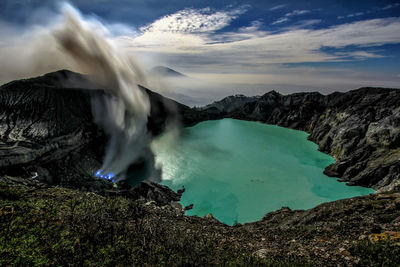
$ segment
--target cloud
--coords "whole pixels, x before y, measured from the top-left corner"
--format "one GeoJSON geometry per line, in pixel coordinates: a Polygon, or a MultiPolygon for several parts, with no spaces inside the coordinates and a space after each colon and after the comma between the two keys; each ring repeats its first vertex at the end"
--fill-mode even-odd
{"type": "Polygon", "coordinates": [[[291,12],[285,14],[286,17],[289,17],[293,16],[306,14],[312,12],[309,10],[295,10],[291,12]]]}
{"type": "MultiPolygon", "coordinates": [[[[134,50],[143,52],[163,54],[168,57],[170,53],[177,57],[182,56],[188,61],[210,62],[228,66],[238,64],[258,65],[276,63],[292,63],[337,61],[343,59],[343,55],[323,52],[322,47],[342,48],[348,46],[370,47],[396,43],[400,43],[400,18],[386,18],[361,21],[333,26],[329,28],[315,30],[311,29],[289,28],[286,31],[274,34],[260,29],[257,23],[247,29],[243,28],[236,32],[227,32],[216,34],[209,32],[194,33],[186,30],[176,31],[153,30],[144,32],[139,36],[129,40],[129,46],[134,50]]],[[[358,53],[356,59],[371,57],[376,54],[369,52],[365,54],[358,53]]]]}
{"type": "Polygon", "coordinates": [[[273,22],[272,25],[274,25],[290,21],[290,17],[301,15],[302,15],[312,12],[309,10],[292,10],[294,11],[285,14],[284,17],[282,17],[273,22]]]}
{"type": "Polygon", "coordinates": [[[362,12],[358,12],[346,15],[347,16],[339,16],[337,17],[338,19],[351,18],[362,16],[367,14],[371,14],[373,11],[369,10],[369,11],[362,12]]]}
{"type": "Polygon", "coordinates": [[[366,86],[382,86],[392,88],[399,88],[399,83],[398,78],[394,78],[392,74],[386,74],[331,67],[309,67],[301,66],[293,68],[280,65],[273,65],[266,68],[266,73],[260,74],[261,73],[248,74],[244,73],[240,74],[220,73],[214,73],[196,74],[198,78],[205,80],[211,80],[218,84],[226,84],[224,95],[236,93],[243,93],[249,95],[262,94],[270,90],[277,90],[284,94],[288,93],[310,91],[319,91],[326,94],[336,91],[346,91],[366,86]]]}
{"type": "Polygon", "coordinates": [[[273,22],[272,25],[280,24],[286,22],[288,22],[290,19],[286,17],[281,17],[283,18],[280,18],[273,22]]]}
{"type": "Polygon", "coordinates": [[[337,56],[339,57],[337,58],[350,58],[358,60],[363,60],[371,58],[382,58],[385,56],[376,53],[364,51],[354,51],[350,52],[338,52],[334,54],[337,56]]]}
{"type": "Polygon", "coordinates": [[[387,5],[386,6],[381,8],[381,10],[386,10],[394,8],[400,6],[400,3],[396,3],[387,5]]]}
{"type": "Polygon", "coordinates": [[[372,10],[365,11],[361,12],[352,13],[350,14],[337,16],[337,19],[351,18],[361,16],[368,14],[374,13],[378,11],[382,11],[391,9],[400,6],[400,3],[393,3],[395,4],[390,4],[380,8],[375,8],[372,10]]]}
{"type": "MultiPolygon", "coordinates": [[[[148,48],[160,48],[166,52],[176,53],[187,52],[195,52],[211,42],[213,42],[208,36],[216,31],[224,28],[239,15],[246,11],[246,7],[244,6],[239,8],[225,11],[214,11],[210,8],[196,9],[185,9],[170,15],[165,16],[140,29],[144,33],[132,40],[137,47],[148,48]]],[[[252,27],[254,28],[255,23],[252,27]]]]}
{"type": "Polygon", "coordinates": [[[303,20],[297,21],[297,22],[293,24],[288,27],[282,28],[280,28],[284,30],[288,30],[303,29],[320,23],[323,21],[320,19],[310,19],[308,20],[303,20]]]}
{"type": "MultiPolygon", "coordinates": [[[[124,40],[127,47],[137,54],[142,55],[148,55],[156,59],[157,64],[165,64],[191,74],[195,77],[216,82],[229,81],[233,83],[225,88],[238,88],[239,84],[251,84],[255,87],[262,88],[261,84],[276,84],[280,83],[291,84],[296,87],[309,85],[315,86],[319,84],[330,85],[334,88],[343,88],[347,86],[354,88],[356,84],[396,87],[393,81],[395,75],[379,79],[383,83],[372,83],[378,79],[376,74],[357,72],[345,70],[334,69],[321,73],[321,68],[287,67],[286,64],[296,64],[325,62],[358,61],[383,57],[382,52],[372,48],[388,44],[395,44],[400,43],[400,18],[382,18],[335,25],[327,28],[317,29],[307,29],[296,26],[285,28],[283,32],[275,33],[264,30],[260,21],[254,21],[249,27],[243,27],[236,31],[214,33],[216,27],[209,27],[207,31],[189,31],[179,26],[180,31],[165,31],[164,29],[145,31],[137,37],[124,40]],[[345,51],[351,45],[351,50],[345,51]],[[347,77],[341,80],[340,76],[347,77]],[[354,76],[348,75],[353,72],[354,76]]],[[[304,22],[310,25],[320,22],[315,20],[304,22]]],[[[210,89],[210,95],[217,95],[210,89]]]]}
{"type": "Polygon", "coordinates": [[[215,31],[225,27],[240,14],[246,11],[242,8],[226,11],[220,11],[214,12],[209,8],[204,8],[202,9],[185,9],[170,15],[165,16],[146,26],[140,29],[144,32],[167,32],[190,33],[196,33],[215,31]]]}
{"type": "Polygon", "coordinates": [[[367,13],[365,12],[356,12],[358,13],[349,14],[346,16],[350,18],[351,17],[361,16],[367,13]]]}
{"type": "Polygon", "coordinates": [[[282,5],[277,5],[273,7],[272,7],[268,10],[273,11],[278,10],[283,8],[287,6],[287,4],[280,4],[282,5]]]}
{"type": "MultiPolygon", "coordinates": [[[[373,19],[340,24],[314,30],[313,26],[321,20],[302,20],[289,27],[281,28],[281,32],[270,32],[260,20],[256,20],[236,30],[231,30],[233,21],[246,11],[246,6],[234,9],[216,10],[210,8],[196,9],[184,9],[169,15],[161,17],[152,23],[138,29],[116,24],[110,27],[110,36],[121,46],[137,56],[151,67],[155,65],[166,65],[198,78],[211,81],[212,85],[217,82],[230,82],[222,89],[211,85],[202,96],[203,98],[230,94],[233,88],[252,88],[249,93],[265,90],[265,86],[281,84],[303,89],[307,86],[315,88],[322,84],[334,88],[359,85],[369,85],[398,87],[397,73],[390,73],[383,75],[343,69],[315,67],[304,67],[304,63],[318,63],[352,61],[359,61],[386,56],[383,50],[375,48],[383,45],[400,43],[400,18],[389,18],[373,19]]],[[[8,36],[6,40],[0,37],[0,61],[15,65],[14,71],[22,71],[29,62],[18,60],[8,60],[8,58],[18,58],[20,53],[28,53],[30,50],[23,49],[26,43],[30,43],[29,30],[22,33],[27,36],[18,45],[20,49],[16,49],[6,29],[15,32],[10,25],[3,27],[0,23],[0,36],[8,36]]],[[[309,10],[295,10],[285,14],[282,18],[289,20],[295,16],[309,13],[309,10]]],[[[51,67],[65,66],[65,61],[54,63],[51,67]]],[[[52,58],[52,51],[45,51],[49,56],[42,59],[52,58]]],[[[5,74],[8,78],[11,73],[0,72],[0,77],[5,74]]],[[[41,42],[47,42],[44,38],[41,42]]]]}
{"type": "Polygon", "coordinates": [[[240,32],[247,32],[247,33],[249,32],[254,33],[252,32],[258,31],[263,24],[260,20],[255,20],[257,21],[252,21],[249,26],[240,27],[238,30],[240,32]]]}

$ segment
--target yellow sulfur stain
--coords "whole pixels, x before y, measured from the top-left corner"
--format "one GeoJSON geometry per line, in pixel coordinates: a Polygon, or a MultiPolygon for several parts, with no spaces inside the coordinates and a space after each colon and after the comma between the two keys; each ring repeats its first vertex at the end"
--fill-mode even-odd
{"type": "Polygon", "coordinates": [[[387,231],[377,234],[372,234],[369,236],[369,240],[372,242],[385,241],[391,241],[395,243],[396,245],[400,246],[400,232],[387,231]]]}

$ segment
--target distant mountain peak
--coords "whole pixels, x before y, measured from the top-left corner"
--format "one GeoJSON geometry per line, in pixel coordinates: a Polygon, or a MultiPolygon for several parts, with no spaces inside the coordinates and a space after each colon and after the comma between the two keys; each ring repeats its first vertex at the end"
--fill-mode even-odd
{"type": "Polygon", "coordinates": [[[182,77],[187,76],[183,74],[170,68],[163,66],[156,66],[151,69],[151,72],[158,75],[174,77],[182,77]]]}
{"type": "Polygon", "coordinates": [[[241,107],[246,103],[255,101],[261,97],[259,96],[246,96],[242,94],[234,94],[236,95],[228,96],[226,97],[221,100],[217,101],[215,101],[211,104],[208,105],[203,108],[207,109],[212,108],[216,108],[220,111],[225,112],[231,112],[236,109],[241,107]]]}

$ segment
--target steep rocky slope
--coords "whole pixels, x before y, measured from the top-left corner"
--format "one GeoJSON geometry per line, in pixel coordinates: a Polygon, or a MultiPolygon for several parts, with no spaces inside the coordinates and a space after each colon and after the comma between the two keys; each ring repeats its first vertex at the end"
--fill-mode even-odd
{"type": "Polygon", "coordinates": [[[203,108],[200,109],[202,110],[206,110],[211,108],[215,108],[224,113],[229,113],[241,107],[245,104],[251,102],[253,102],[260,98],[259,96],[248,97],[243,95],[238,94],[238,95],[229,96],[219,101],[216,101],[211,104],[207,105],[203,108]]]}
{"type": "MultiPolygon", "coordinates": [[[[351,185],[360,185],[382,190],[399,189],[400,156],[400,89],[364,88],[344,93],[335,93],[325,96],[318,93],[299,93],[288,95],[282,95],[273,91],[259,97],[231,96],[200,109],[193,109],[144,88],[148,93],[151,104],[151,112],[148,123],[149,132],[156,135],[163,131],[167,122],[173,122],[187,126],[192,125],[200,121],[226,117],[264,122],[305,131],[310,134],[309,139],[318,144],[320,150],[335,157],[337,162],[327,167],[325,171],[327,175],[337,177],[351,185]]],[[[102,129],[93,123],[91,108],[91,97],[105,95],[104,91],[93,87],[82,75],[63,70],[35,78],[11,82],[0,87],[0,173],[32,176],[34,172],[51,183],[63,184],[72,184],[79,180],[81,184],[75,186],[85,186],[82,177],[90,178],[100,165],[106,140],[102,129]]]]}
{"type": "Polygon", "coordinates": [[[274,91],[267,93],[254,101],[242,101],[243,104],[232,111],[225,109],[220,110],[222,117],[229,117],[239,119],[250,120],[279,125],[285,127],[306,131],[310,134],[309,139],[318,144],[320,150],[335,157],[336,163],[327,167],[325,171],[326,175],[338,177],[350,185],[360,185],[385,190],[399,188],[400,164],[400,90],[396,89],[368,88],[363,88],[345,93],[335,93],[325,96],[318,93],[299,93],[288,95],[282,95],[274,91]]]}
{"type": "MultiPolygon", "coordinates": [[[[393,191],[322,204],[312,209],[296,211],[285,208],[267,214],[258,222],[230,227],[208,215],[204,218],[185,216],[183,207],[178,203],[182,191],[175,193],[166,187],[145,181],[134,189],[121,182],[116,189],[110,182],[94,178],[93,174],[100,166],[107,140],[102,130],[93,123],[91,112],[91,98],[103,95],[104,91],[95,88],[81,75],[67,71],[60,71],[35,78],[11,82],[0,87],[0,265],[94,265],[100,262],[106,265],[231,265],[382,266],[397,266],[400,262],[400,192],[393,191]]],[[[327,174],[337,176],[348,182],[383,189],[394,189],[399,178],[399,91],[390,89],[365,88],[345,93],[337,93],[327,96],[316,93],[304,93],[284,96],[272,91],[256,99],[231,99],[222,105],[209,106],[203,109],[192,109],[148,90],[151,106],[148,127],[150,133],[155,136],[163,131],[167,121],[181,122],[185,126],[192,125],[200,121],[228,117],[264,122],[307,131],[311,140],[319,144],[321,150],[337,157],[337,162],[326,169],[327,174]],[[227,109],[232,101],[236,103],[234,109],[227,109]]]]}
{"type": "MultiPolygon", "coordinates": [[[[309,139],[318,144],[320,150],[335,157],[337,162],[327,167],[325,171],[327,175],[337,177],[351,185],[360,185],[382,190],[399,189],[400,156],[400,89],[364,88],[344,93],[335,93],[325,96],[318,93],[299,93],[288,95],[282,95],[273,91],[259,97],[231,96],[200,109],[193,109],[144,88],[150,96],[151,108],[148,124],[149,131],[154,135],[161,133],[167,122],[173,121],[184,126],[192,125],[200,121],[226,117],[264,122],[305,131],[310,134],[309,139]]],[[[64,184],[72,184],[79,180],[81,184],[75,186],[85,186],[82,177],[90,178],[100,165],[106,140],[103,131],[93,122],[91,110],[91,97],[98,95],[105,95],[104,91],[93,87],[82,75],[63,70],[35,78],[11,82],[0,87],[0,173],[32,176],[34,172],[51,183],[64,184]]]]}
{"type": "MultiPolygon", "coordinates": [[[[93,122],[91,106],[93,97],[108,97],[103,90],[94,88],[83,75],[63,70],[39,77],[30,79],[14,81],[0,87],[0,175],[9,175],[20,176],[28,178],[35,177],[43,182],[77,188],[84,188],[92,190],[99,190],[102,186],[97,179],[93,179],[93,174],[100,168],[107,139],[103,130],[93,122]]],[[[201,120],[198,113],[185,106],[144,88],[148,93],[151,104],[151,110],[148,122],[148,129],[151,135],[157,135],[163,131],[167,122],[176,121],[189,125],[201,120]]]]}

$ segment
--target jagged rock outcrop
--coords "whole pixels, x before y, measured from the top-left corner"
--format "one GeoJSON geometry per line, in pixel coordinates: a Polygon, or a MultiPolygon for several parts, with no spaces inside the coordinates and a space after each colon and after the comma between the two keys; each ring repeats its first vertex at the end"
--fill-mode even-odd
{"type": "Polygon", "coordinates": [[[299,93],[288,95],[282,95],[274,91],[267,93],[256,100],[245,103],[231,112],[221,109],[221,116],[262,122],[305,131],[310,134],[309,139],[318,144],[320,150],[335,157],[336,163],[327,167],[325,171],[326,175],[338,177],[350,185],[360,185],[383,190],[395,189],[399,188],[400,179],[400,90],[396,89],[370,88],[363,88],[344,93],[335,93],[325,96],[316,92],[310,93],[299,93]]]}
{"type": "MultiPolygon", "coordinates": [[[[106,95],[104,90],[94,88],[85,76],[65,70],[62,70],[39,77],[11,82],[0,87],[0,175],[9,175],[30,178],[36,176],[41,182],[94,191],[99,191],[105,186],[92,176],[101,166],[107,139],[103,130],[93,122],[91,103],[92,98],[106,95]]],[[[148,120],[148,130],[153,136],[161,133],[169,121],[181,121],[180,117],[184,115],[183,124],[192,124],[199,119],[197,114],[188,107],[166,98],[143,87],[148,93],[151,104],[151,111],[148,120]]]]}
{"type": "MultiPolygon", "coordinates": [[[[322,204],[312,209],[295,211],[285,208],[267,214],[260,221],[231,227],[218,221],[210,214],[205,218],[184,215],[184,210],[178,202],[183,191],[176,193],[167,187],[146,181],[134,188],[120,182],[117,188],[110,182],[94,178],[93,174],[101,164],[106,138],[101,128],[94,124],[91,113],[90,100],[93,95],[105,94],[103,90],[92,88],[84,76],[66,71],[60,71],[36,78],[12,82],[0,87],[0,214],[4,239],[3,262],[12,264],[16,255],[30,263],[37,258],[61,265],[73,258],[80,265],[79,258],[86,254],[89,263],[96,262],[108,251],[112,264],[121,264],[121,258],[129,264],[150,264],[157,259],[157,264],[175,263],[180,259],[181,265],[203,264],[236,265],[298,265],[302,264],[328,266],[398,265],[398,241],[400,237],[400,192],[380,193],[322,204]],[[34,257],[27,257],[26,247],[35,247],[34,257]],[[48,185],[58,185],[84,190],[72,190],[48,185]],[[127,248],[128,254],[120,253],[116,247],[127,248]],[[100,257],[93,258],[92,251],[100,251],[100,257]],[[264,260],[258,264],[251,256],[264,260]],[[229,262],[236,257],[242,261],[229,262]],[[11,243],[14,249],[8,249],[11,243]]],[[[209,106],[203,109],[192,109],[148,90],[151,107],[148,130],[155,136],[163,131],[167,121],[180,122],[184,125],[192,125],[200,121],[227,117],[264,122],[310,132],[309,139],[319,144],[320,150],[335,156],[338,162],[326,168],[325,172],[350,183],[383,189],[394,189],[399,180],[400,146],[399,132],[400,124],[400,91],[392,89],[365,88],[345,93],[336,93],[326,96],[316,93],[303,93],[284,96],[272,91],[256,99],[244,101],[234,109],[228,110],[229,105],[209,106]]]]}
{"type": "MultiPolygon", "coordinates": [[[[161,133],[168,122],[172,121],[187,127],[201,121],[226,117],[240,119],[257,121],[305,131],[310,134],[309,139],[318,144],[320,150],[335,157],[337,162],[324,169],[327,175],[337,177],[351,185],[362,185],[383,191],[400,188],[400,89],[364,88],[344,93],[334,93],[326,96],[318,93],[300,93],[285,95],[272,91],[259,97],[232,96],[204,107],[193,109],[144,88],[148,94],[151,105],[151,111],[148,122],[148,130],[154,135],[161,133]]],[[[64,70],[35,78],[11,82],[0,87],[0,173],[30,177],[36,173],[48,183],[87,188],[92,186],[93,173],[99,168],[107,141],[102,130],[93,122],[90,103],[93,95],[105,94],[103,90],[94,88],[83,75],[64,70]]]]}
{"type": "Polygon", "coordinates": [[[217,109],[221,112],[225,113],[229,113],[241,107],[245,104],[251,102],[253,102],[260,98],[259,96],[248,97],[248,96],[237,94],[238,95],[229,96],[219,101],[216,101],[211,104],[207,105],[203,108],[200,109],[205,110],[213,108],[217,109]]]}
{"type": "MultiPolygon", "coordinates": [[[[89,180],[89,179],[83,182],[88,186],[79,191],[86,191],[93,192],[99,195],[107,197],[124,197],[133,200],[138,200],[147,203],[151,203],[160,206],[177,206],[183,214],[183,208],[179,203],[182,193],[183,192],[175,192],[166,186],[160,185],[160,184],[148,181],[144,181],[133,187],[128,184],[124,181],[118,182],[116,187],[110,182],[105,180],[95,179],[89,180]]],[[[12,187],[21,188],[25,188],[31,190],[39,190],[54,187],[48,183],[43,183],[33,177],[27,178],[15,176],[16,177],[4,175],[0,177],[0,184],[5,184],[12,187]]],[[[74,187],[69,185],[68,185],[64,187],[74,187]]]]}
{"type": "Polygon", "coordinates": [[[93,122],[90,104],[90,95],[101,93],[97,90],[89,90],[69,89],[70,84],[83,82],[81,75],[66,71],[61,71],[37,78],[15,81],[1,86],[0,91],[0,173],[22,176],[32,176],[39,174],[40,179],[46,180],[46,182],[60,184],[73,182],[79,175],[82,180],[91,175],[100,164],[99,160],[103,152],[101,145],[106,143],[103,133],[93,122]]]}

